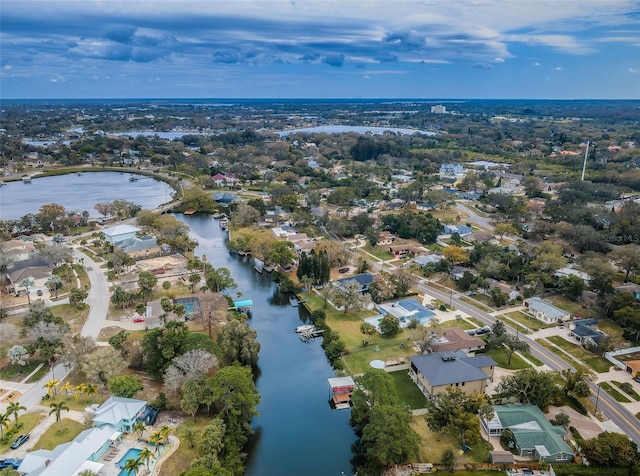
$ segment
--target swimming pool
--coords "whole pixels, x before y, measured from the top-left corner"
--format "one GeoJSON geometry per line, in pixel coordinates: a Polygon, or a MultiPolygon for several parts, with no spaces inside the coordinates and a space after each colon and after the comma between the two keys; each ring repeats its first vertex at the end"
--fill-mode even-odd
{"type": "MultiPolygon", "coordinates": [[[[135,448],[130,448],[126,453],[116,464],[117,468],[122,468],[126,463],[127,460],[132,459],[137,459],[142,450],[135,448]]],[[[128,471],[122,471],[119,474],[119,476],[130,476],[128,471]]],[[[133,476],[133,473],[130,474],[133,476]]]]}

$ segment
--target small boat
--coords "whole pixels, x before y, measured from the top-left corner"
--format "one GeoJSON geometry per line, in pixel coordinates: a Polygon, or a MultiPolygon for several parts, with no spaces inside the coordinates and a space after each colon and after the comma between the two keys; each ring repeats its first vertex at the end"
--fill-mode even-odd
{"type": "Polygon", "coordinates": [[[192,215],[196,213],[198,211],[195,209],[189,209],[185,211],[182,213],[185,215],[192,215]]]}
{"type": "Polygon", "coordinates": [[[22,179],[23,183],[31,183],[32,179],[31,176],[25,175],[26,176],[22,176],[22,179]]]}
{"type": "Polygon", "coordinates": [[[214,215],[213,213],[213,218],[216,219],[220,219],[225,217],[225,215],[221,213],[215,213],[214,215]]]}
{"type": "Polygon", "coordinates": [[[3,186],[7,184],[3,181],[0,181],[0,186],[3,186]]]}
{"type": "Polygon", "coordinates": [[[223,230],[227,228],[228,226],[228,220],[226,218],[219,220],[219,225],[223,230]]]}
{"type": "Polygon", "coordinates": [[[294,330],[295,333],[302,333],[309,332],[315,330],[315,326],[313,325],[301,325],[297,327],[294,330]]]}
{"type": "Polygon", "coordinates": [[[270,265],[265,265],[264,268],[265,271],[269,273],[273,272],[274,270],[274,266],[270,265]]]}
{"type": "Polygon", "coordinates": [[[77,172],[77,176],[81,176],[82,174],[82,172],[77,172]]]}
{"type": "Polygon", "coordinates": [[[138,181],[139,179],[140,178],[134,175],[132,175],[129,179],[130,182],[138,181]]]}
{"type": "Polygon", "coordinates": [[[289,301],[292,307],[298,307],[299,303],[297,299],[293,297],[291,297],[290,296],[289,301]]]}

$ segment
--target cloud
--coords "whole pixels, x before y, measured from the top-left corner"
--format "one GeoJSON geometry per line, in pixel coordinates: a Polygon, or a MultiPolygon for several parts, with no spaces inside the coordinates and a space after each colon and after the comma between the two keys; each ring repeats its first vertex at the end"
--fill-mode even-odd
{"type": "Polygon", "coordinates": [[[494,62],[499,63],[504,63],[505,61],[506,60],[500,57],[496,57],[494,60],[494,62]]]}
{"type": "Polygon", "coordinates": [[[633,74],[639,73],[640,71],[640,69],[636,68],[634,68],[630,67],[629,69],[628,67],[628,71],[633,74]]]}
{"type": "Polygon", "coordinates": [[[66,79],[60,74],[58,74],[58,75],[49,79],[50,82],[53,83],[57,83],[62,82],[66,79]]]}
{"type": "Polygon", "coordinates": [[[345,56],[342,54],[329,54],[331,55],[326,55],[322,57],[322,63],[327,64],[334,67],[342,67],[345,61],[345,56]]]}
{"type": "Polygon", "coordinates": [[[535,61],[532,63],[530,64],[535,67],[538,67],[542,64],[536,61],[535,61]]]}
{"type": "Polygon", "coordinates": [[[363,79],[370,80],[371,78],[372,77],[368,75],[364,75],[363,78],[363,79]]]}
{"type": "Polygon", "coordinates": [[[555,68],[554,66],[554,71],[562,71],[565,69],[561,66],[556,66],[555,68]]]}

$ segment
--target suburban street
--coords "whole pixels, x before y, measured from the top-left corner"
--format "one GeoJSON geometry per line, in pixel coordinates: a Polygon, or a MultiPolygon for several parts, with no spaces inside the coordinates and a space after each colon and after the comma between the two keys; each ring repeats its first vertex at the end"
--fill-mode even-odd
{"type": "MultiPolygon", "coordinates": [[[[593,395],[591,399],[593,403],[598,398],[597,409],[614,423],[617,428],[636,442],[640,442],[640,426],[636,417],[632,414],[605,391],[598,391],[598,385],[594,382],[588,382],[593,395]]],[[[444,302],[449,302],[458,309],[488,325],[492,325],[497,321],[495,317],[457,298],[455,294],[447,293],[424,284],[417,284],[415,288],[444,302]]],[[[547,365],[550,369],[558,371],[574,367],[532,339],[520,333],[519,337],[530,345],[531,353],[547,365]]],[[[505,327],[510,334],[516,335],[517,330],[505,323],[505,327]]],[[[611,431],[617,431],[613,427],[611,431]]]]}

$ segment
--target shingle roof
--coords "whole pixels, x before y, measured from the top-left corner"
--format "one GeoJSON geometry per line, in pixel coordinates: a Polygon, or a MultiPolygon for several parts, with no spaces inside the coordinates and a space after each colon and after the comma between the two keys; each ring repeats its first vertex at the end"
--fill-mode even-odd
{"type": "Polygon", "coordinates": [[[121,224],[113,227],[106,228],[102,230],[105,235],[109,237],[117,236],[130,233],[136,233],[142,229],[128,224],[121,224]]]}
{"type": "Polygon", "coordinates": [[[362,286],[371,284],[373,281],[373,275],[369,273],[358,274],[353,276],[337,279],[335,283],[343,286],[347,285],[349,281],[355,280],[358,284],[362,286]]]}
{"type": "Polygon", "coordinates": [[[411,361],[416,368],[432,386],[446,385],[465,382],[481,380],[485,380],[490,378],[479,368],[496,364],[489,356],[475,357],[467,357],[463,355],[445,352],[432,353],[432,354],[412,356],[411,361]]]}
{"type": "Polygon", "coordinates": [[[549,302],[541,298],[537,297],[533,297],[526,300],[529,304],[530,309],[543,312],[551,318],[559,318],[568,314],[568,312],[558,308],[554,306],[549,302]]]}

